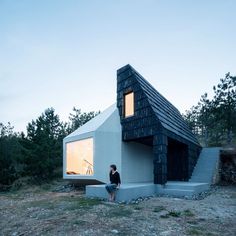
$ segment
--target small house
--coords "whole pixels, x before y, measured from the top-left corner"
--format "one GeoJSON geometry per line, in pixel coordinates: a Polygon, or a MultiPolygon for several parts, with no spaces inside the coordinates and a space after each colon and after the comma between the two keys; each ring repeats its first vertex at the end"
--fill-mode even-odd
{"type": "Polygon", "coordinates": [[[87,183],[109,183],[108,174],[110,164],[116,164],[121,175],[122,181],[122,185],[127,184],[133,184],[150,183],[164,186],[169,181],[181,181],[185,182],[189,181],[191,177],[202,149],[197,139],[192,132],[176,107],[173,105],[133,68],[129,64],[117,70],[117,101],[100,114],[76,130],[65,138],[63,142],[63,175],[64,179],[71,179],[87,183]]]}

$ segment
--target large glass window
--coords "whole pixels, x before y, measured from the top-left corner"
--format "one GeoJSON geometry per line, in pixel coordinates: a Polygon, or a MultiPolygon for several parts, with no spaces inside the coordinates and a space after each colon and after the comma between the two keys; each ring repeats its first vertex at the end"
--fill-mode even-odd
{"type": "Polygon", "coordinates": [[[134,114],[134,93],[132,92],[129,93],[124,95],[124,116],[126,117],[133,116],[134,114]]]}
{"type": "Polygon", "coordinates": [[[85,139],[73,142],[70,142],[66,144],[66,174],[73,175],[93,175],[93,138],[87,138],[89,139],[85,139]]]}

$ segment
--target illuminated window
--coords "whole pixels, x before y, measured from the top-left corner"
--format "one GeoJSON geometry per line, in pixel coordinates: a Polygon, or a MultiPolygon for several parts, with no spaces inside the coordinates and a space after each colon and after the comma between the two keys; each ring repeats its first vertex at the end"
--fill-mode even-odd
{"type": "Polygon", "coordinates": [[[73,175],[93,175],[93,141],[92,137],[87,139],[79,140],[80,141],[71,142],[66,144],[66,174],[73,175]]]}
{"type": "Polygon", "coordinates": [[[124,107],[124,116],[126,117],[133,116],[134,114],[134,94],[132,91],[131,93],[125,94],[124,99],[125,100],[124,107]]]}

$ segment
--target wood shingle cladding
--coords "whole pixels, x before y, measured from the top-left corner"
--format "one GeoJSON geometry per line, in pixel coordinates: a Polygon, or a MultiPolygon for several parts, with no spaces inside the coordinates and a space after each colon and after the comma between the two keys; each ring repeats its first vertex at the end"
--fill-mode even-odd
{"type": "Polygon", "coordinates": [[[165,98],[147,81],[134,69],[130,65],[126,65],[117,71],[117,106],[119,110],[121,124],[122,126],[122,137],[123,141],[134,141],[153,146],[154,160],[154,183],[164,184],[167,180],[167,176],[176,176],[174,175],[167,174],[167,155],[172,155],[169,153],[174,153],[173,150],[168,152],[168,139],[174,140],[178,143],[182,143],[186,146],[186,150],[182,150],[182,145],[172,145],[169,147],[176,147],[175,151],[181,155],[184,153],[188,169],[186,171],[186,164],[183,171],[187,174],[185,180],[190,177],[197,160],[201,148],[196,138],[191,131],[178,110],[165,98]],[[125,117],[124,102],[125,95],[132,92],[134,93],[134,115],[129,117],[125,117]]]}

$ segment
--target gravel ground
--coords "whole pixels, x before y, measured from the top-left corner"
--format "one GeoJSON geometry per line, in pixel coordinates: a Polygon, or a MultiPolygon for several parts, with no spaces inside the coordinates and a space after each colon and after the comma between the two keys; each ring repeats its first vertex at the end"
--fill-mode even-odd
{"type": "Polygon", "coordinates": [[[188,200],[175,198],[161,197],[156,197],[134,204],[114,204],[94,199],[86,199],[82,190],[59,192],[52,191],[56,186],[47,185],[49,186],[33,187],[19,191],[4,193],[0,193],[0,235],[88,235],[104,236],[105,235],[145,235],[149,236],[154,235],[170,236],[199,235],[226,235],[231,236],[236,235],[236,186],[219,186],[214,188],[204,199],[198,200],[188,200]]]}

